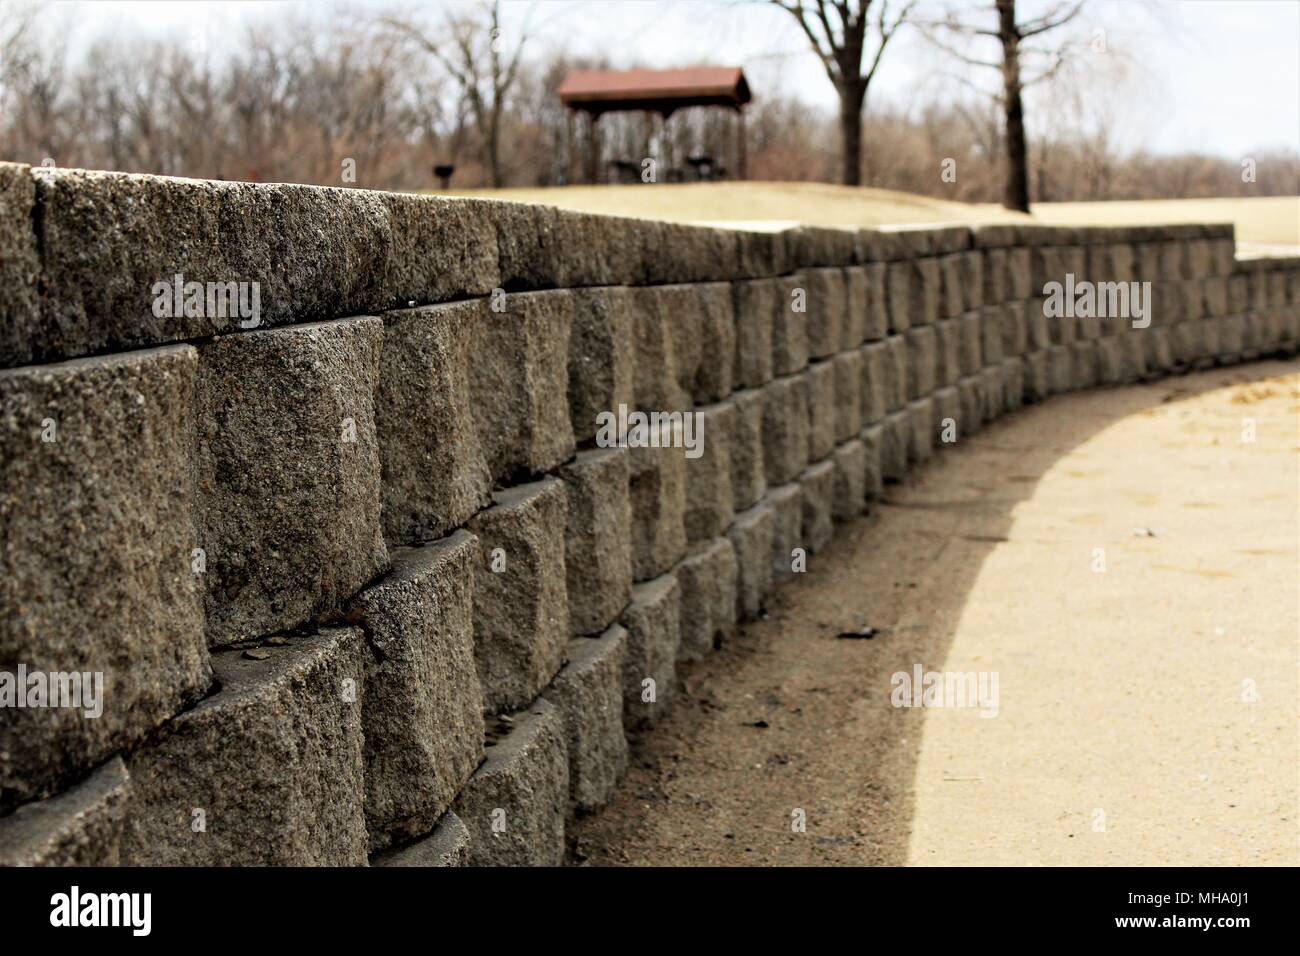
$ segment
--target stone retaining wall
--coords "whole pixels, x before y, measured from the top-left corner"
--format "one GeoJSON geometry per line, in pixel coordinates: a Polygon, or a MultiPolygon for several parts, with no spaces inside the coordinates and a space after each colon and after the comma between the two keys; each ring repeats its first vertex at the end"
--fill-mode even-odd
{"type": "Polygon", "coordinates": [[[672,706],[677,662],[703,657],[831,539],[836,522],[864,512],[886,484],[1017,406],[1059,393],[1296,351],[1300,324],[1300,259],[1236,259],[1231,225],[729,231],[564,212],[544,207],[309,187],[208,182],[0,165],[0,674],[103,674],[102,715],[63,706],[0,709],[0,863],[549,865],[562,861],[566,820],[603,805],[628,761],[628,735],[651,728],[672,706]],[[1092,282],[1150,282],[1150,327],[1119,317],[1048,317],[1043,287],[1068,275],[1092,282]],[[599,447],[600,415],[620,409],[698,413],[699,457],[680,447],[599,447]],[[258,284],[261,315],[255,328],[202,307],[159,317],[154,284],[183,281],[258,284]]]}

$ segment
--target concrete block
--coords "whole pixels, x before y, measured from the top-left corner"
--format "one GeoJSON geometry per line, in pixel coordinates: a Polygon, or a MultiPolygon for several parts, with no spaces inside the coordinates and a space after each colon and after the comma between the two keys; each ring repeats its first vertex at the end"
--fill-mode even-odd
{"type": "Polygon", "coordinates": [[[475,361],[475,328],[484,308],[479,300],[386,312],[375,415],[382,476],[382,528],[387,541],[397,544],[416,544],[439,537],[462,523],[489,502],[492,479],[479,439],[470,384],[470,364],[475,361]]]}
{"type": "Polygon", "coordinates": [[[767,484],[772,486],[794,480],[807,464],[809,453],[809,376],[801,374],[774,380],[763,389],[764,399],[763,432],[764,441],[763,455],[767,484]]]}
{"type": "Polygon", "coordinates": [[[686,483],[684,523],[688,545],[711,539],[724,532],[731,521],[734,510],[732,482],[732,446],[737,425],[736,406],[729,401],[697,409],[695,413],[697,449],[684,454],[686,483]]]}
{"type": "Polygon", "coordinates": [[[1027,350],[1032,351],[1049,349],[1053,343],[1053,338],[1049,320],[1044,312],[1043,299],[1034,299],[1024,302],[1024,318],[1026,325],[1027,350]]]}
{"type": "Polygon", "coordinates": [[[887,378],[886,363],[889,359],[888,348],[884,342],[875,342],[860,348],[862,377],[859,390],[861,399],[860,418],[864,425],[877,424],[886,415],[886,396],[887,378]]]}
{"type": "Polygon", "coordinates": [[[392,573],[357,597],[354,617],[366,634],[365,674],[366,698],[361,720],[365,739],[365,813],[371,851],[410,841],[431,830],[478,765],[483,755],[483,699],[474,659],[473,576],[480,557],[478,541],[462,529],[447,538],[424,547],[394,551],[392,573]]]}
{"type": "Polygon", "coordinates": [[[865,450],[864,459],[865,468],[864,475],[864,500],[869,502],[880,497],[883,492],[882,453],[884,438],[884,426],[878,423],[863,430],[861,440],[865,450]]]}
{"type": "Polygon", "coordinates": [[[815,460],[828,455],[834,446],[836,438],[837,397],[835,368],[833,362],[815,362],[803,373],[808,385],[808,419],[809,457],[815,460]]]}
{"type": "Polygon", "coordinates": [[[730,539],[724,535],[696,546],[673,570],[680,589],[680,644],[678,650],[678,660],[700,660],[732,633],[736,625],[738,568],[734,547],[730,539]]]}
{"type": "Polygon", "coordinates": [[[360,318],[221,336],[201,346],[195,405],[199,415],[196,463],[199,541],[206,554],[206,623],[209,646],[220,646],[302,625],[354,594],[387,566],[388,556],[380,528],[381,471],[375,419],[383,329],[378,318],[360,318]]]}
{"type": "Polygon", "coordinates": [[[888,307],[886,295],[886,276],[887,264],[883,262],[872,262],[861,267],[866,280],[866,293],[863,332],[864,340],[872,342],[884,339],[888,334],[888,307]]]}
{"type": "Polygon", "coordinates": [[[907,333],[908,359],[906,378],[909,402],[925,398],[932,394],[936,386],[937,356],[937,334],[932,326],[912,327],[907,333]]]}
{"type": "Polygon", "coordinates": [[[962,294],[962,305],[954,315],[979,309],[984,303],[984,259],[981,253],[974,250],[958,253],[958,271],[962,294]]]}
{"type": "Polygon", "coordinates": [[[480,539],[481,557],[474,569],[474,654],[487,713],[497,713],[525,706],[537,696],[560,668],[570,634],[567,601],[567,575],[565,561],[567,507],[564,483],[549,478],[494,494],[492,507],[477,514],[468,527],[480,539]]]}
{"type": "Polygon", "coordinates": [[[764,446],[764,432],[765,390],[749,389],[734,393],[729,402],[735,406],[734,426],[731,445],[732,470],[731,475],[733,503],[736,508],[743,509],[750,507],[761,498],[766,489],[764,446]]]}
{"type": "Polygon", "coordinates": [[[807,327],[808,351],[810,359],[825,359],[842,349],[849,309],[847,286],[843,269],[835,268],[810,268],[803,271],[802,275],[807,293],[807,327]]]}
{"type": "Polygon", "coordinates": [[[960,435],[968,436],[978,432],[984,425],[984,408],[982,394],[982,372],[962,379],[957,384],[960,411],[960,435]]]}
{"type": "Polygon", "coordinates": [[[1013,248],[1007,250],[1007,290],[1006,299],[1010,301],[1027,299],[1041,292],[1041,283],[1035,290],[1030,265],[1030,250],[1026,248],[1013,248]]]}
{"type": "Polygon", "coordinates": [[[557,707],[545,700],[536,700],[530,707],[489,723],[487,757],[458,796],[453,810],[469,831],[468,866],[560,866],[565,852],[564,831],[570,795],[568,749],[564,717],[557,707]]]}
{"type": "Polygon", "coordinates": [[[862,513],[866,499],[866,487],[867,449],[860,439],[853,439],[837,446],[832,456],[834,467],[834,484],[832,504],[832,515],[835,520],[846,520],[862,513]]]}
{"type": "Polygon", "coordinates": [[[1074,389],[1086,389],[1095,387],[1098,383],[1099,373],[1097,352],[1094,341],[1079,341],[1071,344],[1072,385],[1074,389]]]}
{"type": "Polygon", "coordinates": [[[845,312],[841,327],[841,335],[837,351],[856,350],[866,338],[867,315],[870,295],[869,282],[865,267],[853,266],[842,269],[845,287],[845,312]]]}
{"type": "Polygon", "coordinates": [[[1023,358],[1024,374],[1024,398],[1026,402],[1034,402],[1043,401],[1052,394],[1048,353],[1044,350],[1029,351],[1023,358]]]}
{"type": "Polygon", "coordinates": [[[996,305],[1008,300],[1008,281],[1007,268],[1008,250],[1001,248],[993,248],[982,251],[983,260],[982,275],[983,280],[982,295],[982,305],[996,305]]]}
{"type": "MultiPolygon", "coordinates": [[[[685,362],[689,362],[691,354],[698,355],[698,329],[694,343],[678,343],[679,323],[672,310],[682,307],[684,294],[680,285],[671,290],[667,287],[633,288],[634,341],[633,388],[635,406],[640,410],[672,412],[691,409],[694,397],[681,385],[681,379],[689,376],[679,372],[678,349],[686,350],[685,362]]],[[[681,323],[680,328],[689,331],[690,323],[681,323]]]]}
{"type": "Polygon", "coordinates": [[[192,570],[194,494],[189,462],[195,434],[193,391],[198,357],[188,345],[0,372],[0,669],[16,674],[19,663],[30,673],[102,674],[98,697],[103,714],[90,720],[81,708],[6,708],[0,726],[0,810],[64,790],[113,753],[133,745],[158,724],[201,697],[212,678],[203,633],[202,576],[192,570]]]}
{"type": "Polygon", "coordinates": [[[889,413],[900,411],[906,406],[910,389],[908,378],[910,359],[906,335],[897,335],[886,339],[885,380],[885,390],[886,408],[889,413]]]}
{"type": "Polygon", "coordinates": [[[888,415],[883,422],[881,453],[881,470],[883,478],[886,482],[900,482],[905,478],[908,470],[911,424],[907,410],[888,415]]]}
{"type": "Polygon", "coordinates": [[[175,865],[192,866],[365,865],[367,844],[363,798],[365,791],[362,709],[364,701],[363,632],[354,628],[327,628],[310,636],[286,638],[253,652],[227,650],[212,655],[220,691],[175,718],[127,759],[133,794],[123,836],[123,863],[134,866],[175,865]]]}
{"type": "Polygon", "coordinates": [[[912,265],[911,261],[894,261],[888,263],[885,277],[887,296],[888,330],[892,335],[899,335],[909,328],[911,311],[912,265]]]}
{"type": "MultiPolygon", "coordinates": [[[[967,313],[957,319],[959,326],[958,364],[960,377],[973,374],[982,367],[982,310],[975,310],[967,313]]],[[[1021,308],[1021,304],[1012,304],[1009,308],[1021,308]]]]}
{"type": "Polygon", "coordinates": [[[774,278],[733,282],[731,287],[735,324],[734,384],[741,388],[761,387],[773,378],[773,331],[778,311],[785,306],[780,282],[774,278]]]}
{"type": "Polygon", "coordinates": [[[967,310],[964,279],[962,272],[962,257],[966,254],[950,254],[937,258],[940,277],[940,299],[938,313],[939,318],[944,319],[954,318],[967,310]]]}
{"type": "Polygon", "coordinates": [[[1001,357],[1006,358],[1018,358],[1029,349],[1029,334],[1025,303],[1018,302],[1002,306],[1001,314],[1001,357]]]}
{"type": "Polygon", "coordinates": [[[578,637],[569,642],[566,664],[546,692],[546,698],[558,708],[563,718],[568,749],[569,801],[571,812],[592,813],[606,804],[628,764],[628,748],[623,726],[623,669],[627,643],[627,631],[616,623],[598,638],[578,637]]]}
{"type": "Polygon", "coordinates": [[[568,405],[570,422],[575,441],[581,444],[590,441],[597,433],[599,415],[603,412],[617,413],[620,405],[635,407],[635,299],[630,289],[618,287],[573,290],[568,360],[568,405]]]}
{"type": "Polygon", "coordinates": [[[653,429],[651,437],[660,447],[649,445],[632,447],[629,462],[629,494],[632,518],[632,568],[634,581],[644,581],[664,573],[682,556],[687,542],[685,523],[686,501],[686,461],[682,447],[670,447],[674,429],[670,425],[653,429]]]}
{"type": "Polygon", "coordinates": [[[940,318],[941,277],[938,257],[926,257],[910,260],[909,327],[932,324],[940,318]]]}
{"type": "Polygon", "coordinates": [[[631,600],[620,622],[627,632],[623,672],[624,723],[626,731],[648,729],[670,711],[676,692],[676,665],[680,644],[681,591],[674,574],[670,573],[633,587],[631,600]]]}
{"type": "Polygon", "coordinates": [[[632,576],[632,512],[629,488],[631,451],[623,446],[582,451],[557,472],[567,491],[567,513],[564,551],[570,628],[573,633],[583,635],[598,634],[617,618],[628,599],[632,576]]]}
{"type": "Polygon", "coordinates": [[[961,335],[959,319],[944,319],[935,324],[934,329],[936,336],[936,386],[940,388],[953,385],[961,375],[961,335]]]}
{"type": "Polygon", "coordinates": [[[1003,412],[1003,387],[1001,365],[996,366],[988,366],[977,376],[983,421],[987,423],[996,420],[1003,412]]]}
{"type": "Polygon", "coordinates": [[[771,489],[762,501],[772,514],[772,532],[770,561],[771,565],[771,584],[779,583],[791,577],[794,572],[795,549],[801,549],[805,546],[802,534],[803,520],[803,491],[799,482],[793,482],[771,489]]]}
{"type": "MultiPolygon", "coordinates": [[[[431,299],[389,266],[396,263],[389,209],[402,205],[401,197],[391,204],[377,193],[303,186],[216,182],[45,168],[36,175],[43,249],[41,332],[28,340],[38,345],[24,361],[37,361],[149,346],[236,330],[240,321],[257,321],[262,327],[367,313],[393,301],[431,299]],[[178,274],[184,283],[247,283],[246,294],[258,289],[259,313],[246,319],[214,302],[180,315],[154,315],[156,283],[172,284],[178,274]]],[[[423,249],[423,256],[457,286],[483,284],[478,293],[496,286],[495,238],[489,235],[486,244],[490,269],[472,277],[473,264],[440,244],[423,249]]]]}
{"type": "Polygon", "coordinates": [[[933,449],[934,426],[933,421],[933,400],[929,398],[909,402],[906,414],[909,433],[908,437],[907,456],[910,463],[918,464],[927,461],[931,456],[933,449]]]}
{"type": "Polygon", "coordinates": [[[130,796],[130,778],[120,757],[114,757],[91,773],[90,777],[57,796],[23,805],[11,814],[0,819],[0,867],[55,866],[102,867],[119,865],[121,832],[130,796]]]}
{"type": "Polygon", "coordinates": [[[504,312],[489,308],[486,299],[480,308],[470,367],[471,396],[479,440],[495,485],[504,486],[542,474],[571,457],[576,443],[569,416],[568,368],[573,299],[566,290],[529,293],[509,293],[503,298],[504,312]]]}
{"type": "Polygon", "coordinates": [[[1000,371],[1002,387],[1002,409],[1003,413],[1009,412],[1022,406],[1024,402],[1024,366],[1018,357],[1011,357],[1003,360],[1000,371]]]}
{"type": "Polygon", "coordinates": [[[772,582],[771,558],[775,531],[775,516],[772,507],[765,500],[758,505],[738,514],[728,534],[736,554],[738,571],[737,582],[737,618],[742,621],[758,617],[772,582]]]}
{"type": "Polygon", "coordinates": [[[466,867],[469,862],[471,836],[467,827],[454,812],[448,810],[439,821],[431,834],[398,850],[371,857],[370,866],[395,867],[466,867]]]}
{"type": "Polygon", "coordinates": [[[999,364],[1003,357],[1003,326],[1009,315],[1014,314],[1015,306],[987,306],[982,309],[980,326],[981,336],[980,352],[985,366],[999,364]]]}
{"type": "Polygon", "coordinates": [[[1047,366],[1049,390],[1051,394],[1058,394],[1069,391],[1073,386],[1072,351],[1068,346],[1055,345],[1047,349],[1047,366]]]}
{"type": "Polygon", "coordinates": [[[672,329],[676,371],[681,390],[697,404],[717,402],[727,397],[733,389],[733,366],[736,350],[736,329],[730,283],[716,282],[662,287],[659,293],[672,329]]]}
{"type": "Polygon", "coordinates": [[[42,339],[46,331],[41,322],[38,282],[41,272],[41,262],[34,222],[36,203],[36,186],[28,165],[0,162],[0,367],[30,364],[44,347],[42,339]]]}
{"type": "Polygon", "coordinates": [[[861,391],[863,380],[863,356],[861,350],[856,348],[851,351],[839,353],[832,360],[834,371],[834,434],[836,442],[843,442],[855,436],[863,426],[862,416],[863,402],[861,391]]]}
{"type": "Polygon", "coordinates": [[[822,550],[832,539],[834,531],[832,518],[835,495],[836,474],[834,459],[830,458],[811,465],[801,475],[799,481],[802,492],[802,535],[804,546],[811,554],[822,550]]]}
{"type": "Polygon", "coordinates": [[[809,361],[809,319],[808,288],[802,273],[779,279],[780,294],[777,310],[774,315],[772,336],[773,358],[773,371],[776,376],[790,375],[801,370],[809,361]]]}
{"type": "Polygon", "coordinates": [[[1153,328],[1142,329],[1138,334],[1143,337],[1145,349],[1145,357],[1147,374],[1163,374],[1171,370],[1175,366],[1167,329],[1153,328]]]}

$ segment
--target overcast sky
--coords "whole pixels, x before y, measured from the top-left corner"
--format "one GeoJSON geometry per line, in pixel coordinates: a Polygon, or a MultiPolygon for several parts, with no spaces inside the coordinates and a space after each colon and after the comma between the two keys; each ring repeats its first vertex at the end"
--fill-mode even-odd
{"type": "MultiPolygon", "coordinates": [[[[1270,145],[1300,151],[1300,0],[1090,0],[1082,30],[1104,29],[1108,49],[1125,53],[1132,64],[1114,106],[1122,113],[1128,145],[1159,152],[1208,151],[1236,158],[1270,145]]],[[[507,31],[529,14],[542,26],[532,49],[564,48],[576,54],[604,55],[613,62],[668,66],[705,62],[744,66],[756,96],[777,85],[813,105],[831,110],[836,95],[794,21],[783,11],[759,2],[697,0],[506,0],[507,31]]],[[[269,23],[291,11],[331,28],[342,12],[370,6],[424,8],[434,17],[440,2],[402,3],[356,0],[342,6],[291,0],[193,0],[189,2],[134,0],[50,0],[45,5],[72,38],[72,48],[105,30],[124,37],[136,33],[207,32],[211,48],[220,48],[247,23],[269,23]]],[[[869,101],[907,105],[918,88],[936,95],[958,95],[959,86],[942,75],[951,62],[915,34],[902,34],[887,53],[869,101]]],[[[1022,20],[1045,5],[1037,0],[1021,0],[1022,20]]],[[[988,6],[987,0],[969,0],[969,9],[976,14],[988,6]]]]}

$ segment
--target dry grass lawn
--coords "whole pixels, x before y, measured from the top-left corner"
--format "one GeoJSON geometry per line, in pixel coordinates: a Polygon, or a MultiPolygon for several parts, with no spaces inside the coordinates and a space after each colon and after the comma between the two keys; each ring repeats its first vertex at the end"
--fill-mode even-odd
{"type": "Polygon", "coordinates": [[[818,183],[753,182],[587,186],[456,191],[455,195],[547,204],[581,211],[673,221],[768,227],[798,222],[824,226],[865,226],[908,223],[1038,221],[1053,224],[1137,224],[1232,221],[1236,226],[1238,241],[1249,246],[1300,246],[1300,197],[1282,197],[1038,204],[1029,218],[990,204],[970,204],[881,189],[847,187],[818,183]]]}

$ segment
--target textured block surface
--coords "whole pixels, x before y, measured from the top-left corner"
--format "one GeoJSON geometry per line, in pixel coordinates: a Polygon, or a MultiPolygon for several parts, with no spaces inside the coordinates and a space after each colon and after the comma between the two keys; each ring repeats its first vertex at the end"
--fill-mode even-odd
{"type": "Polygon", "coordinates": [[[763,444],[763,458],[768,485],[777,485],[794,479],[807,464],[809,453],[809,392],[808,379],[801,375],[773,380],[764,389],[763,444]]]}
{"type": "Polygon", "coordinates": [[[568,373],[573,301],[567,290],[530,293],[509,293],[502,297],[503,311],[494,310],[487,299],[478,302],[470,377],[470,392],[479,442],[494,484],[503,486],[541,474],[571,457],[576,442],[570,422],[568,373]]]}
{"type": "Polygon", "coordinates": [[[6,709],[0,725],[0,808],[57,792],[201,696],[210,680],[202,617],[202,575],[194,572],[194,497],[189,459],[194,442],[193,389],[198,362],[192,347],[176,347],[0,372],[0,670],[86,674],[102,682],[102,716],[87,720],[79,708],[6,709]]]}
{"type": "Polygon", "coordinates": [[[375,412],[382,473],[382,521],[385,537],[392,544],[416,544],[436,538],[461,524],[490,501],[491,477],[479,440],[470,388],[470,366],[475,360],[475,325],[483,309],[480,303],[465,302],[439,306],[385,312],[379,391],[375,412]]]}
{"type": "Polygon", "coordinates": [[[736,555],[738,572],[736,594],[738,619],[746,620],[757,617],[772,583],[771,557],[775,528],[775,518],[772,508],[764,501],[738,515],[728,533],[736,555]]]}
{"type": "Polygon", "coordinates": [[[33,866],[115,866],[119,864],[121,831],[130,795],[130,779],[121,758],[115,757],[91,773],[89,778],[57,796],[24,805],[10,815],[0,818],[0,867],[33,866]]]}
{"type": "Polygon", "coordinates": [[[607,802],[628,763],[628,750],[623,725],[623,669],[628,635],[622,626],[614,625],[598,638],[578,637],[569,642],[566,664],[546,691],[546,699],[555,704],[562,714],[568,750],[570,808],[577,813],[592,813],[607,802]]]}
{"type": "Polygon", "coordinates": [[[439,821],[432,833],[398,850],[372,857],[370,865],[389,867],[460,867],[468,865],[469,857],[470,835],[468,829],[454,812],[448,811],[439,821]]]}
{"type": "Polygon", "coordinates": [[[627,631],[623,673],[624,725],[627,730],[642,730],[652,726],[670,710],[676,689],[676,664],[680,643],[681,593],[674,574],[665,574],[653,580],[633,587],[631,600],[620,622],[627,631]]]}
{"type": "Polygon", "coordinates": [[[569,801],[568,756],[565,723],[558,707],[540,699],[526,709],[489,721],[487,757],[457,797],[453,811],[469,831],[468,866],[559,866],[564,856],[564,827],[569,801]]]}
{"type": "Polygon", "coordinates": [[[483,700],[474,658],[473,577],[481,558],[477,538],[462,529],[447,538],[421,548],[396,550],[390,575],[358,596],[356,607],[367,639],[365,661],[367,695],[364,708],[366,815],[371,850],[409,841],[432,829],[482,758],[483,700]]]}
{"type": "MultiPolygon", "coordinates": [[[[629,492],[632,516],[632,563],[634,580],[644,581],[662,574],[678,560],[686,547],[685,513],[686,505],[686,460],[682,448],[642,446],[630,448],[629,471],[629,492]]],[[[671,429],[664,429],[659,432],[660,443],[671,442],[671,429]]]]}
{"type": "Polygon", "coordinates": [[[802,491],[802,533],[803,545],[811,554],[820,551],[829,543],[833,534],[832,517],[836,475],[834,461],[829,459],[813,464],[802,473],[799,480],[802,491]]]}
{"type": "Polygon", "coordinates": [[[597,433],[598,417],[603,412],[617,413],[620,405],[632,406],[634,402],[634,298],[627,288],[575,289],[572,294],[572,312],[567,373],[570,423],[577,443],[587,442],[597,433]]]}
{"type": "Polygon", "coordinates": [[[728,537],[722,536],[696,546],[673,570],[680,589],[680,640],[678,660],[698,660],[708,654],[723,639],[730,635],[736,625],[736,595],[738,568],[734,547],[728,537]]]}
{"type": "Polygon", "coordinates": [[[564,484],[550,478],[495,494],[493,506],[471,520],[470,530],[480,538],[481,556],[474,570],[474,647],[476,664],[488,713],[521,708],[534,699],[559,670],[569,635],[565,549],[567,508],[564,484]]]}
{"type": "Polygon", "coordinates": [[[236,649],[212,655],[221,691],[173,720],[128,759],[133,795],[124,835],[124,863],[135,865],[365,865],[367,844],[363,800],[364,788],[362,631],[350,628],[328,628],[308,637],[297,637],[257,650],[257,660],[236,649]]]}
{"type": "Polygon", "coordinates": [[[733,505],[739,509],[750,507],[760,498],[766,489],[766,478],[764,452],[764,425],[765,391],[757,389],[736,392],[729,401],[735,406],[734,427],[731,444],[733,505]]]}
{"type": "Polygon", "coordinates": [[[627,601],[632,577],[632,515],[629,485],[630,449],[616,447],[582,451],[558,472],[567,490],[567,512],[565,542],[565,560],[570,628],[573,633],[584,635],[598,634],[615,620],[627,601]]]}
{"type": "Polygon", "coordinates": [[[195,465],[198,485],[200,545],[206,552],[206,619],[209,645],[218,646],[299,626],[353,594],[387,566],[387,553],[380,529],[380,467],[375,421],[383,326],[378,318],[360,318],[223,336],[201,346],[196,406],[199,412],[199,438],[195,465]]]}

